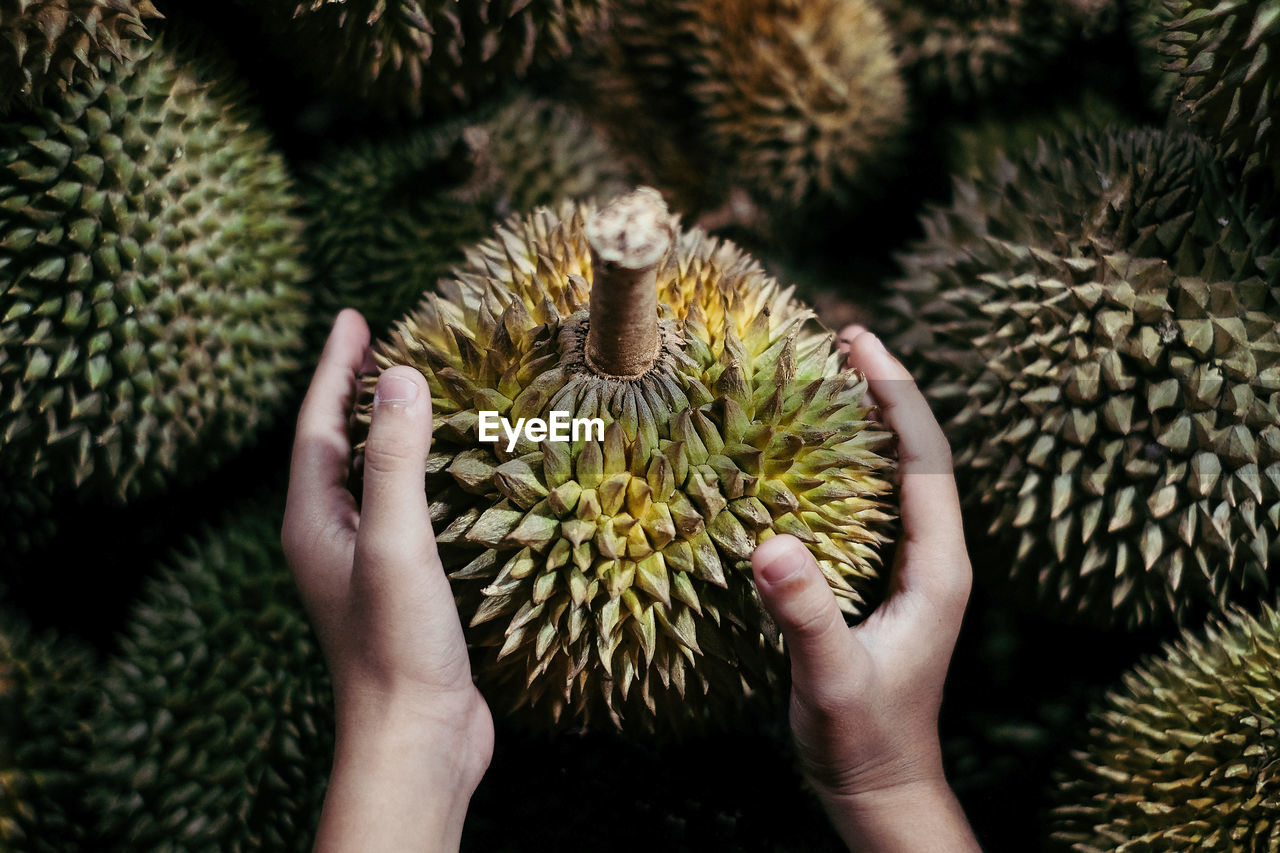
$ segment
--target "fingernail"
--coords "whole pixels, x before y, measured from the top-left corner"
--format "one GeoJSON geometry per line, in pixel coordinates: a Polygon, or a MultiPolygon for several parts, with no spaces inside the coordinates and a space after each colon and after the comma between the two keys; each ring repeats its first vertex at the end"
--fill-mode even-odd
{"type": "Polygon", "coordinates": [[[875,333],[868,332],[861,336],[868,341],[870,345],[882,351],[886,351],[886,348],[880,338],[875,333]]]}
{"type": "Polygon", "coordinates": [[[375,407],[385,404],[408,405],[415,401],[419,392],[417,384],[406,378],[394,375],[385,374],[380,377],[376,387],[374,403],[375,407]]]}

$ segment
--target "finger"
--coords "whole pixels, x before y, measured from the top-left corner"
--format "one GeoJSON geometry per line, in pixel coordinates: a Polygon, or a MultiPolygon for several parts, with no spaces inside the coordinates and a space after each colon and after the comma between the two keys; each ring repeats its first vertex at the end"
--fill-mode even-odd
{"type": "Polygon", "coordinates": [[[867,331],[866,328],[858,324],[848,324],[840,329],[836,338],[836,348],[838,352],[846,356],[845,367],[852,366],[847,362],[847,357],[853,340],[859,335],[867,331]]]}
{"type": "Polygon", "coordinates": [[[806,547],[791,535],[779,535],[759,544],[752,556],[752,569],[763,603],[778,624],[789,649],[793,683],[802,692],[825,692],[830,682],[857,665],[859,653],[828,583],[806,547]]]}
{"type": "Polygon", "coordinates": [[[340,526],[355,531],[355,503],[345,486],[352,450],[347,433],[347,421],[356,391],[357,375],[369,344],[369,331],[359,312],[348,309],[338,314],[300,410],[293,449],[283,534],[286,550],[298,566],[310,566],[318,563],[306,554],[321,541],[324,528],[340,526]]]}
{"type": "MultiPolygon", "coordinates": [[[[852,359],[852,347],[854,342],[860,335],[869,334],[869,330],[858,324],[851,324],[842,328],[837,338],[837,351],[845,355],[843,366],[846,370],[856,366],[852,359]]],[[[863,404],[871,410],[869,416],[870,420],[879,420],[878,404],[872,391],[868,388],[863,397],[863,404]]]]}
{"type": "Polygon", "coordinates": [[[424,486],[425,462],[430,448],[432,423],[429,386],[420,372],[410,367],[398,366],[384,370],[377,383],[368,438],[364,448],[363,495],[357,545],[357,565],[377,572],[392,589],[399,589],[402,575],[410,574],[420,577],[424,561],[439,565],[424,486]]]}
{"type": "Polygon", "coordinates": [[[875,334],[860,334],[851,345],[850,359],[865,374],[879,404],[881,420],[898,436],[899,498],[905,542],[912,550],[912,560],[900,561],[902,571],[895,571],[894,588],[919,588],[942,596],[967,583],[967,567],[960,504],[947,440],[908,370],[887,351],[875,334]],[[910,576],[910,571],[921,567],[938,571],[923,571],[919,577],[910,576]]]}

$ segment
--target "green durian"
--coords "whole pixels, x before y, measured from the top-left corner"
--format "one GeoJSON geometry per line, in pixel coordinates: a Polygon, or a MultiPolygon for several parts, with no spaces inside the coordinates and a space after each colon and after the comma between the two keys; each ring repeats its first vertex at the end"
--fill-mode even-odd
{"type": "Polygon", "coordinates": [[[25,554],[49,542],[57,530],[49,514],[54,504],[48,494],[32,487],[27,483],[0,477],[0,553],[13,554],[25,554]]]}
{"type": "MultiPolygon", "coordinates": [[[[533,725],[597,724],[669,730],[719,721],[739,707],[745,690],[772,692],[781,662],[779,636],[757,600],[748,561],[755,544],[778,533],[792,533],[808,544],[846,615],[864,616],[879,590],[876,552],[887,523],[885,435],[866,421],[865,378],[842,368],[832,335],[811,322],[812,314],[739,249],[696,230],[677,232],[655,191],[642,189],[598,210],[591,204],[544,209],[506,223],[374,348],[379,369],[403,363],[421,370],[431,385],[435,427],[426,483],[437,535],[474,654],[478,684],[495,710],[518,710],[533,725]],[[480,442],[480,411],[495,411],[512,420],[563,411],[571,418],[600,418],[604,430],[571,442],[480,442]],[[608,239],[630,252],[652,251],[634,288],[621,286],[609,263],[608,239]]],[[[356,415],[367,425],[375,377],[369,377],[356,415]]]]}
{"type": "Polygon", "coordinates": [[[383,0],[271,0],[258,4],[246,4],[252,13],[260,15],[281,51],[330,91],[390,112],[414,114],[464,105],[527,75],[537,64],[567,57],[577,36],[597,17],[604,0],[404,0],[392,4],[383,0]]]}
{"type": "Polygon", "coordinates": [[[240,507],[171,556],[159,574],[147,583],[105,679],[103,704],[93,723],[96,744],[85,782],[105,849],[211,851],[250,849],[310,851],[332,758],[334,720],[330,680],[280,545],[281,502],[256,499],[240,507]]]}
{"type": "Polygon", "coordinates": [[[343,307],[357,307],[379,334],[455,263],[462,261],[464,249],[490,233],[492,221],[545,204],[590,196],[611,197],[626,186],[626,176],[617,156],[576,111],[546,100],[521,95],[505,105],[435,127],[417,130],[397,141],[369,143],[336,152],[311,168],[303,185],[309,212],[309,262],[316,280],[318,314],[327,320],[343,307]]]}
{"type": "Polygon", "coordinates": [[[1087,740],[1059,779],[1059,804],[1052,813],[1053,839],[1077,853],[1133,853],[1152,850],[1269,851],[1280,845],[1280,617],[1268,606],[1256,617],[1237,610],[1211,623],[1203,632],[1189,633],[1128,673],[1093,717],[1087,740]]]}
{"type": "Polygon", "coordinates": [[[51,92],[64,92],[67,88],[97,77],[103,62],[121,61],[130,53],[132,42],[149,38],[143,19],[161,17],[150,0],[1,0],[0,5],[0,115],[15,103],[38,104],[51,92]]]}
{"type": "Polygon", "coordinates": [[[22,618],[5,607],[0,614],[4,624],[0,631],[0,849],[38,852],[77,849],[85,842],[87,831],[81,802],[81,771],[88,758],[92,737],[89,722],[98,698],[99,670],[92,651],[70,639],[35,634],[22,618]]]}
{"type": "Polygon", "coordinates": [[[731,184],[739,185],[764,204],[800,210],[821,201],[846,205],[884,179],[887,154],[903,130],[907,112],[904,86],[883,17],[868,0],[699,0],[697,22],[700,50],[694,55],[692,92],[701,107],[707,137],[731,184]]]}
{"type": "Polygon", "coordinates": [[[889,0],[876,0],[894,35],[904,73],[924,100],[960,104],[1006,100],[1010,91],[1044,76],[1066,50],[1076,34],[1093,26],[1112,11],[1114,0],[889,0]]]}
{"type": "Polygon", "coordinates": [[[1219,146],[1225,154],[1240,159],[1247,173],[1264,169],[1280,181],[1280,58],[1275,55],[1280,44],[1280,0],[1158,0],[1152,3],[1132,3],[1131,28],[1158,106],[1182,116],[1219,146]]]}
{"type": "Polygon", "coordinates": [[[1036,145],[1040,137],[1074,132],[1089,128],[1100,129],[1125,125],[1128,118],[1120,105],[1098,91],[1086,90],[1077,96],[1048,104],[1036,109],[1023,109],[1013,115],[999,114],[985,114],[972,119],[955,121],[946,125],[947,148],[949,171],[952,175],[972,180],[995,169],[1004,152],[1030,149],[1036,145]]]}
{"type": "Polygon", "coordinates": [[[243,445],[287,400],[306,316],[300,259],[302,228],[286,167],[220,68],[158,41],[135,48],[135,57],[70,90],[56,103],[0,123],[0,401],[0,477],[55,493],[69,490],[123,500],[174,481],[196,477],[243,445]]]}
{"type": "Polygon", "coordinates": [[[906,121],[905,90],[883,18],[869,0],[668,0],[654,3],[626,0],[615,9],[606,29],[596,36],[596,56],[586,71],[593,109],[630,148],[640,147],[661,186],[679,202],[706,205],[725,201],[731,189],[740,189],[775,218],[786,219],[796,211],[833,204],[846,206],[871,193],[881,180],[906,121]]]}
{"type": "Polygon", "coordinates": [[[899,320],[894,344],[923,380],[952,439],[963,495],[989,519],[990,532],[1010,547],[1013,575],[1038,588],[1041,599],[1067,614],[1134,625],[1183,612],[1192,602],[1222,602],[1238,588],[1269,585],[1267,570],[1280,544],[1280,270],[1273,208],[1248,197],[1207,145],[1190,136],[1152,131],[1094,132],[1050,139],[972,182],[958,180],[951,206],[934,210],[923,221],[926,237],[901,258],[905,273],[887,307],[899,320]]]}

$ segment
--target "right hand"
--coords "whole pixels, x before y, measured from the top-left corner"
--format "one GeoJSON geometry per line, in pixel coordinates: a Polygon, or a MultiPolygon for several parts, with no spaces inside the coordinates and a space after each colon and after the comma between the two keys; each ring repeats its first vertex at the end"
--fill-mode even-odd
{"type": "Polygon", "coordinates": [[[969,593],[972,575],[964,540],[959,501],[947,441],[909,373],[872,334],[863,331],[850,341],[849,362],[865,374],[884,421],[897,435],[903,534],[892,570],[886,599],[862,624],[848,628],[827,583],[806,547],[792,536],[778,536],[759,545],[751,561],[762,600],[783,631],[789,650],[792,677],[791,724],[803,771],[847,842],[868,850],[977,850],[943,774],[937,724],[945,678],[969,593]]]}

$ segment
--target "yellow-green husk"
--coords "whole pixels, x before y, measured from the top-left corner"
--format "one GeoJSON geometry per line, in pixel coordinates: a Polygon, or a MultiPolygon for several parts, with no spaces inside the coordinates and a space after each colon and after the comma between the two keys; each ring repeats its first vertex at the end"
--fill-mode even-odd
{"type": "MultiPolygon", "coordinates": [[[[654,366],[634,379],[599,375],[584,359],[593,262],[583,227],[595,208],[568,205],[512,220],[485,242],[375,349],[379,368],[405,363],[421,370],[431,385],[435,422],[427,485],[432,515],[476,659],[478,684],[497,709],[519,709],[534,724],[607,722],[634,730],[714,723],[740,706],[745,690],[768,691],[776,682],[781,661],[778,638],[756,597],[748,560],[758,541],[790,532],[808,544],[846,614],[863,616],[877,592],[876,550],[886,522],[883,435],[865,420],[864,379],[842,369],[830,334],[814,326],[811,314],[737,248],[694,230],[681,233],[657,267],[661,346],[654,366]],[[558,410],[607,422],[603,441],[490,444],[477,441],[477,412],[495,410],[512,420],[558,410]]],[[[368,421],[371,378],[358,416],[368,421]]]]}

